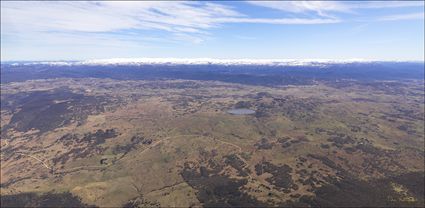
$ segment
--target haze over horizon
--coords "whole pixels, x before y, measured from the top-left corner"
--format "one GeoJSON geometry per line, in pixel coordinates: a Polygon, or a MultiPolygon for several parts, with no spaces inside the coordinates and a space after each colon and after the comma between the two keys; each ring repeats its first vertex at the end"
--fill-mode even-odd
{"type": "Polygon", "coordinates": [[[7,60],[5,61],[1,60],[1,63],[10,64],[44,64],[67,65],[73,64],[74,65],[94,65],[117,64],[121,65],[134,64],[225,64],[236,65],[240,64],[269,65],[306,65],[314,63],[355,63],[378,62],[409,62],[424,63],[424,60],[410,60],[390,59],[386,60],[382,59],[363,59],[359,58],[343,59],[287,59],[283,58],[279,59],[267,59],[247,58],[229,59],[221,58],[223,59],[209,58],[176,58],[172,57],[162,58],[140,57],[138,58],[118,58],[96,59],[67,60],[7,60]]]}
{"type": "Polygon", "coordinates": [[[258,59],[322,59],[343,60],[347,59],[424,61],[424,2],[416,1],[370,2],[317,1],[311,2],[285,2],[248,1],[226,2],[115,2],[111,1],[97,2],[8,2],[1,3],[1,61],[29,60],[33,61],[50,60],[76,60],[153,57],[160,58],[169,58],[258,59]]]}

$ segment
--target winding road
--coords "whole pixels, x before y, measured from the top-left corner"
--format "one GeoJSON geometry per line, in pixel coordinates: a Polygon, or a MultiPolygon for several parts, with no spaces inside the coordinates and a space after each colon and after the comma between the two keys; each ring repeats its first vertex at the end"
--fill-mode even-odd
{"type": "Polygon", "coordinates": [[[32,155],[19,152],[16,152],[16,154],[30,157],[38,161],[45,167],[50,170],[52,170],[52,167],[51,167],[46,163],[40,159],[32,155]]]}
{"type": "MultiPolygon", "coordinates": [[[[38,161],[44,167],[51,171],[55,174],[59,174],[72,172],[91,169],[91,170],[102,169],[107,168],[112,165],[116,162],[123,158],[123,157],[120,158],[112,162],[111,164],[99,166],[100,165],[84,166],[80,166],[62,170],[54,171],[53,167],[48,165],[48,163],[47,163],[41,159],[33,155],[27,153],[19,152],[15,152],[11,154],[16,154],[28,157],[30,157],[33,159],[38,161]]],[[[169,139],[181,137],[192,137],[196,136],[205,137],[205,136],[194,134],[189,134],[187,135],[180,135],[167,137],[159,140],[153,143],[148,147],[141,151],[139,154],[143,154],[148,151],[169,139]]],[[[239,146],[235,144],[228,142],[215,138],[213,138],[213,140],[234,147],[238,150],[238,154],[242,152],[242,148],[239,146]]],[[[246,160],[242,159],[244,158],[239,157],[245,164],[246,166],[250,166],[249,165],[246,160]]],[[[6,139],[5,143],[6,148],[9,144],[6,139]]],[[[249,174],[250,178],[252,178],[253,177],[249,174]]]]}

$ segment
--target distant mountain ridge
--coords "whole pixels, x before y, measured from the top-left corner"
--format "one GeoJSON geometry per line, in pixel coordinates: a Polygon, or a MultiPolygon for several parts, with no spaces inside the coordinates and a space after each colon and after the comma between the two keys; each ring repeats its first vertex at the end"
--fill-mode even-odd
{"type": "Polygon", "coordinates": [[[70,78],[106,78],[124,80],[184,79],[191,80],[211,80],[235,83],[270,86],[313,84],[316,80],[329,81],[352,79],[360,81],[413,79],[424,80],[424,62],[372,62],[324,61],[280,62],[261,61],[254,62],[233,61],[221,62],[208,60],[200,61],[189,61],[185,60],[175,61],[156,60],[152,61],[144,60],[135,60],[131,62],[127,59],[121,60],[112,60],[60,62],[35,62],[1,63],[1,83],[17,82],[35,79],[70,78]]]}
{"type": "Polygon", "coordinates": [[[114,58],[110,59],[98,59],[79,61],[21,61],[17,62],[12,61],[2,62],[2,64],[15,65],[50,65],[61,66],[84,65],[231,65],[255,65],[278,66],[323,66],[335,64],[371,63],[394,62],[411,62],[424,63],[421,61],[393,60],[395,61],[377,60],[353,59],[223,59],[201,58],[114,58]]]}

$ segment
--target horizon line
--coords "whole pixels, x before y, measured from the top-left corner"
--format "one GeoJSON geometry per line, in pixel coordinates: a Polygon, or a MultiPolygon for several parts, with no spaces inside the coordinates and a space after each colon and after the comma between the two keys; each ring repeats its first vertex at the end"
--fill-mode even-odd
{"type": "Polygon", "coordinates": [[[83,63],[106,62],[104,61],[111,62],[119,63],[132,62],[145,62],[149,61],[168,62],[193,61],[216,62],[227,61],[232,62],[236,61],[241,62],[280,62],[425,62],[425,59],[420,60],[418,59],[378,59],[353,58],[339,58],[335,59],[325,58],[204,58],[181,58],[169,57],[165,58],[161,57],[139,57],[135,58],[111,58],[89,59],[63,59],[41,60],[0,60],[1,63],[12,62],[35,62],[39,63],[44,62],[56,63],[61,62],[79,62],[83,63]]]}

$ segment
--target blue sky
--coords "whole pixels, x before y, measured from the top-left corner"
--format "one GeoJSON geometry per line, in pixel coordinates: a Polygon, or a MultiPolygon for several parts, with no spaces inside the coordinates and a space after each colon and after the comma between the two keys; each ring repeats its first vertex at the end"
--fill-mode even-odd
{"type": "Polygon", "coordinates": [[[20,60],[84,60],[88,59],[156,57],[161,58],[250,58],[261,59],[265,58],[280,59],[348,59],[354,58],[380,60],[424,60],[424,3],[419,1],[382,2],[326,1],[276,1],[268,2],[262,1],[162,2],[136,1],[126,2],[115,2],[111,1],[93,2],[76,1],[20,2],[1,2],[1,61],[20,60]]]}

